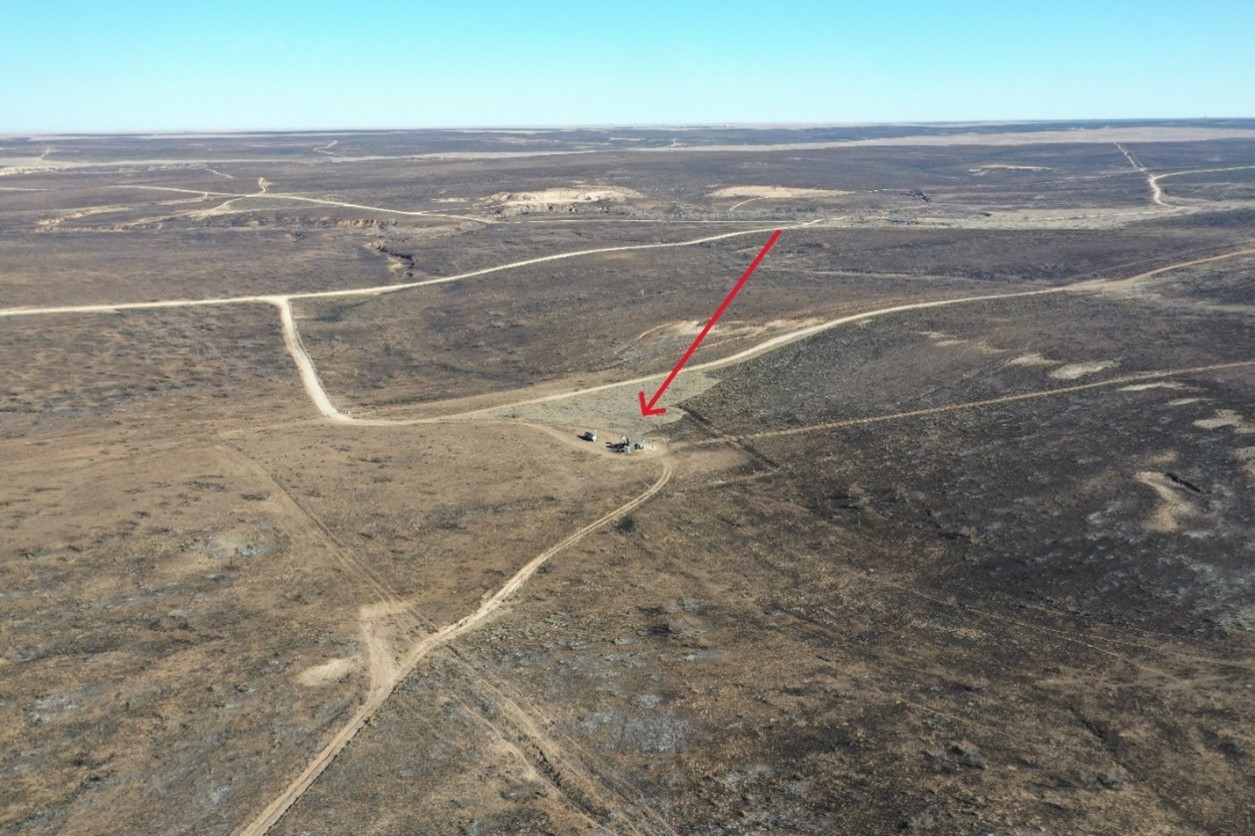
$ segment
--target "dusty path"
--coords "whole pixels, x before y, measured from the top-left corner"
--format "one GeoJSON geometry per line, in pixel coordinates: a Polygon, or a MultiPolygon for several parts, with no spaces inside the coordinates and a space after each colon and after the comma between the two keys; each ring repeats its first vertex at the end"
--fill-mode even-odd
{"type": "Polygon", "coordinates": [[[353,419],[339,411],[332,403],[316,372],[312,362],[301,341],[296,329],[292,310],[289,300],[285,298],[278,298],[273,303],[279,308],[284,344],[295,363],[303,386],[307,394],[324,417],[336,423],[354,423],[353,419]]]}
{"type": "MultiPolygon", "coordinates": [[[[79,220],[93,216],[126,210],[133,207],[126,204],[114,204],[88,207],[67,208],[58,211],[56,215],[35,221],[35,227],[42,231],[53,231],[68,221],[79,220]]],[[[195,215],[205,210],[195,210],[191,211],[164,215],[157,218],[142,218],[119,225],[123,227],[132,227],[139,226],[170,217],[175,217],[195,215]]],[[[162,207],[201,202],[208,196],[203,193],[197,197],[158,201],[155,205],[162,207]]]]}
{"type": "Polygon", "coordinates": [[[752,202],[765,199],[764,197],[753,197],[743,200],[729,207],[726,211],[732,211],[737,209],[742,206],[752,202]]]}
{"type": "Polygon", "coordinates": [[[141,189],[202,194],[232,198],[228,203],[245,198],[266,198],[278,200],[286,200],[324,205],[359,209],[390,214],[414,217],[425,216],[439,218],[454,218],[486,224],[495,222],[486,218],[454,214],[444,210],[402,210],[394,208],[357,204],[320,198],[315,198],[269,191],[269,182],[262,178],[258,178],[259,191],[251,194],[229,193],[145,185],[120,185],[113,188],[141,189]]]}
{"type": "MultiPolygon", "coordinates": [[[[486,417],[503,409],[557,401],[619,388],[638,386],[659,381],[666,372],[500,404],[464,412],[421,418],[357,418],[342,412],[334,406],[300,340],[289,304],[285,298],[274,298],[280,309],[285,343],[297,367],[307,394],[324,417],[337,423],[364,426],[408,426],[453,420],[486,417]]],[[[837,318],[776,336],[730,356],[688,366],[687,372],[710,370],[741,363],[759,355],[842,325],[900,312],[968,303],[1050,294],[1065,291],[1065,286],[1045,289],[1005,294],[983,295],[894,306],[837,318]]]]}
{"type": "Polygon", "coordinates": [[[1123,146],[1117,142],[1116,146],[1131,166],[1141,172],[1146,178],[1146,185],[1151,187],[1151,202],[1168,210],[1182,211],[1184,206],[1173,206],[1163,199],[1163,189],[1160,185],[1160,181],[1167,177],[1176,177],[1182,174],[1200,174],[1215,171],[1238,171],[1245,168],[1255,168],[1255,166],[1236,166],[1229,168],[1198,168],[1193,171],[1174,171],[1161,174],[1152,174],[1151,169],[1144,166],[1123,146]]]}
{"type": "MultiPolygon", "coordinates": [[[[945,300],[913,303],[888,307],[840,317],[778,335],[727,357],[686,366],[688,372],[712,370],[741,363],[784,346],[849,323],[867,320],[905,311],[995,300],[1051,294],[1063,291],[1063,286],[1045,289],[1004,294],[986,294],[945,300]]],[[[509,403],[447,417],[467,417],[506,408],[550,402],[622,387],[633,387],[657,381],[666,376],[666,371],[651,375],[509,403]]]]}
{"type": "Polygon", "coordinates": [[[1139,163],[1125,147],[1119,143],[1114,143],[1115,146],[1128,161],[1133,168],[1140,172],[1144,173],[1148,170],[1139,163]]]}
{"type": "Polygon", "coordinates": [[[1152,176],[1148,169],[1133,157],[1131,153],[1120,143],[1115,143],[1115,147],[1126,157],[1132,167],[1146,177],[1151,193],[1151,202],[1165,208],[1175,208],[1164,202],[1162,190],[1158,183],[1159,177],[1152,176]]]}
{"type": "Polygon", "coordinates": [[[1213,173],[1255,169],[1254,165],[1242,165],[1229,167],[1185,170],[1165,173],[1151,176],[1147,171],[1152,192],[1152,200],[1157,195],[1160,200],[1156,201],[1161,205],[1169,205],[1162,201],[1163,193],[1158,181],[1166,178],[1194,174],[1213,173]]]}
{"type": "Polygon", "coordinates": [[[1190,266],[1218,261],[1248,255],[1255,255],[1255,248],[1248,248],[1177,263],[1147,271],[1127,278],[1115,280],[1095,280],[1067,286],[1066,290],[1077,291],[1107,291],[1123,289],[1137,282],[1156,275],[1190,266]]]}
{"type": "MultiPolygon", "coordinates": [[[[304,292],[287,294],[247,295],[201,299],[167,300],[152,302],[114,303],[68,306],[26,307],[0,309],[0,317],[87,313],[110,313],[118,311],[256,303],[272,304],[279,299],[295,300],[380,295],[420,287],[461,281],[521,267],[591,255],[637,250],[679,248],[744,236],[769,234],[777,228],[796,229],[817,223],[813,221],[795,226],[758,228],[724,233],[676,242],[624,245],[579,250],[522,260],[454,275],[398,284],[384,284],[344,290],[304,292]]],[[[170,189],[185,192],[190,190],[170,189]]]]}
{"type": "Polygon", "coordinates": [[[375,286],[370,288],[291,294],[288,298],[295,300],[346,297],[389,293],[407,289],[461,281],[521,267],[591,255],[642,250],[681,248],[738,237],[769,234],[777,229],[798,229],[818,223],[818,220],[802,224],[784,227],[763,227],[718,234],[676,242],[623,245],[582,250],[537,257],[453,275],[407,283],[375,286]]]}
{"type": "Polygon", "coordinates": [[[214,306],[251,303],[273,303],[277,300],[290,297],[259,295],[221,297],[192,300],[171,300],[148,302],[122,303],[112,303],[50,307],[29,307],[0,309],[0,318],[46,315],[99,313],[113,313],[122,311],[214,306]]]}
{"type": "Polygon", "coordinates": [[[267,193],[267,197],[278,199],[312,203],[322,205],[342,207],[409,216],[422,216],[459,219],[484,224],[490,224],[496,222],[487,218],[453,213],[447,210],[416,210],[412,211],[392,209],[331,200],[276,193],[267,193]]]}
{"type": "Polygon", "coordinates": [[[362,728],[382,707],[398,686],[431,651],[480,625],[495,612],[534,575],[537,570],[553,557],[590,534],[633,510],[656,494],[666,485],[672,474],[671,466],[664,462],[661,475],[650,487],[629,501],[575,532],[529,561],[496,592],[470,614],[433,632],[412,645],[393,668],[372,685],[372,689],[366,700],[354,715],[310,762],[297,778],[290,784],[252,821],[238,831],[243,836],[259,836],[266,833],[308,789],[362,728]]]}
{"type": "Polygon", "coordinates": [[[734,436],[728,435],[677,445],[675,449],[681,449],[781,437],[945,413],[1056,396],[1075,392],[1160,379],[1189,374],[1255,366],[1255,359],[1193,367],[1142,372],[1089,383],[1022,393],[994,398],[878,415],[855,418],[772,431],[767,431],[734,436]]]}

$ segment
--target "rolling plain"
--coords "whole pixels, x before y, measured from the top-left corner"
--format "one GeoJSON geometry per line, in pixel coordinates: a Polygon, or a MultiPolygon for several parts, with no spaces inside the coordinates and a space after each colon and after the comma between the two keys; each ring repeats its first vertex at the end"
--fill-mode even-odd
{"type": "Polygon", "coordinates": [[[0,830],[26,833],[693,833],[1255,833],[1255,121],[1194,122],[0,137],[0,830]],[[662,401],[666,415],[642,418],[636,393],[652,393],[774,229],[783,235],[662,401]],[[645,438],[647,450],[623,456],[606,448],[621,435],[645,438]]]}

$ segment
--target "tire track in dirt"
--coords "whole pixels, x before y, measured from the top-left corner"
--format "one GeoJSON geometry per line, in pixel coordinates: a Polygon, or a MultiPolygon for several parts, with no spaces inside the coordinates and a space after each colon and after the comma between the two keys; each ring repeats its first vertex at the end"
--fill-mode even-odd
{"type": "Polygon", "coordinates": [[[372,683],[378,678],[378,683],[358,710],[285,790],[269,803],[255,819],[237,831],[242,836],[260,836],[266,833],[309,788],[356,735],[383,706],[399,685],[428,653],[477,627],[492,615],[534,575],[536,571],[553,557],[593,532],[635,509],[659,492],[672,477],[671,465],[664,462],[661,475],[651,486],[634,498],[570,535],[534,558],[517,571],[498,591],[488,598],[472,613],[435,631],[412,645],[401,658],[392,671],[372,670],[372,683]]]}
{"type": "MultiPolygon", "coordinates": [[[[1197,675],[1187,667],[1183,672],[1175,673],[1143,663],[1127,652],[1122,653],[1092,642],[1100,642],[1172,657],[1194,664],[1198,663],[1245,671],[1255,670],[1255,666],[1243,662],[1183,652],[1107,635],[1087,635],[1088,641],[1065,630],[1006,615],[959,601],[937,597],[909,586],[867,573],[858,573],[861,580],[923,599],[940,607],[967,612],[980,618],[1012,625],[1017,628],[1049,634],[1059,641],[1075,644],[1113,658],[1177,685],[1188,684],[1197,675]]],[[[1027,605],[1026,609],[1034,609],[1057,617],[1060,613],[1041,606],[1027,605]]],[[[1113,625],[1102,624],[1103,629],[1113,629],[1113,625]]],[[[1076,617],[1068,612],[1068,617],[1076,617]]]]}
{"type": "Polygon", "coordinates": [[[584,765],[591,759],[579,744],[569,738],[560,742],[540,725],[537,716],[544,716],[538,709],[522,706],[523,699],[517,692],[510,694],[508,685],[474,669],[454,648],[452,652],[468,672],[475,675],[479,684],[494,693],[494,705],[515,728],[527,747],[532,750],[546,780],[587,814],[617,819],[615,824],[635,832],[643,832],[634,822],[648,818],[656,827],[655,832],[675,833],[669,823],[650,806],[642,793],[601,769],[591,769],[584,765]],[[605,796],[607,791],[613,796],[609,800],[605,796]]]}
{"type": "Polygon", "coordinates": [[[288,518],[302,521],[315,530],[317,540],[334,555],[337,561],[347,572],[374,592],[379,604],[387,606],[403,605],[403,600],[381,575],[368,564],[356,558],[348,547],[316,516],[307,508],[280,482],[258,462],[233,444],[216,448],[236,458],[241,466],[248,470],[272,491],[271,499],[281,506],[288,518]]]}
{"type": "Polygon", "coordinates": [[[470,699],[456,694],[453,698],[492,735],[527,765],[534,779],[549,784],[573,811],[593,828],[613,827],[614,832],[648,833],[675,833],[669,823],[650,807],[641,793],[600,769],[589,769],[585,764],[588,755],[571,739],[559,741],[542,726],[544,714],[533,706],[524,707],[522,696],[508,694],[506,685],[472,666],[454,646],[446,651],[450,658],[477,687],[470,699]],[[649,820],[655,827],[651,830],[643,829],[637,822],[649,820]]]}
{"type": "Polygon", "coordinates": [[[226,203],[243,198],[266,198],[278,200],[288,200],[330,206],[358,209],[381,213],[414,217],[453,218],[487,224],[496,222],[485,218],[452,214],[444,210],[403,210],[377,206],[373,206],[269,191],[270,182],[259,176],[258,181],[259,191],[251,194],[208,192],[180,188],[143,185],[120,185],[113,188],[145,189],[178,192],[191,192],[233,198],[226,203]]]}
{"type": "Polygon", "coordinates": [[[752,202],[767,199],[764,197],[752,197],[739,202],[727,208],[725,211],[733,211],[746,204],[752,202]]]}
{"type": "Polygon", "coordinates": [[[1022,393],[981,400],[950,404],[907,411],[847,419],[779,430],[704,439],[677,445],[675,450],[780,437],[911,418],[1037,399],[1141,381],[1154,380],[1188,374],[1255,366],[1255,359],[1193,367],[1142,372],[1089,383],[1022,393]]]}

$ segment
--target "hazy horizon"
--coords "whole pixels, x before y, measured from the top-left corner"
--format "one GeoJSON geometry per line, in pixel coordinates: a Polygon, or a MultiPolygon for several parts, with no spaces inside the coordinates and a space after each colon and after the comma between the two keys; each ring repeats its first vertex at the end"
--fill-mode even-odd
{"type": "Polygon", "coordinates": [[[590,9],[575,3],[485,4],[472,9],[383,2],[361,9],[293,3],[250,4],[229,0],[206,11],[143,2],[87,3],[75,0],[9,11],[0,67],[7,77],[32,79],[9,90],[0,109],[0,134],[289,132],[293,131],[973,123],[1255,118],[1249,90],[1255,64],[1244,34],[1255,27],[1255,6],[1224,0],[1199,5],[1061,2],[1044,9],[978,1],[942,7],[917,0],[840,9],[816,2],[794,2],[767,9],[753,3],[638,3],[628,10],[590,9]]]}
{"type": "Polygon", "coordinates": [[[121,136],[168,136],[172,137],[298,135],[320,136],[428,132],[539,133],[552,131],[661,130],[671,131],[734,130],[807,130],[831,128],[888,127],[989,127],[1019,125],[1067,125],[1084,124],[1099,127],[1126,127],[1144,125],[1165,126],[1177,123],[1194,125],[1201,123],[1255,123],[1255,117],[1207,116],[1109,119],[1094,118],[1086,119],[931,120],[796,122],[742,122],[628,124],[624,123],[447,125],[354,127],[348,126],[238,129],[228,128],[213,130],[192,129],[91,131],[0,131],[0,138],[13,138],[121,136]]]}

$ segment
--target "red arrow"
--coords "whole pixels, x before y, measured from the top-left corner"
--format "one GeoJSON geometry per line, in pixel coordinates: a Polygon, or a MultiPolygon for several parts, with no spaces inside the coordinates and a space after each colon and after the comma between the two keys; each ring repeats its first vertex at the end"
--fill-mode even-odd
{"type": "Polygon", "coordinates": [[[647,402],[644,390],[638,392],[641,414],[645,417],[666,413],[666,408],[657,408],[655,405],[708,334],[781,235],[782,230],[775,230],[741,277],[725,297],[708,322],[696,337],[654,395],[647,402]]]}

